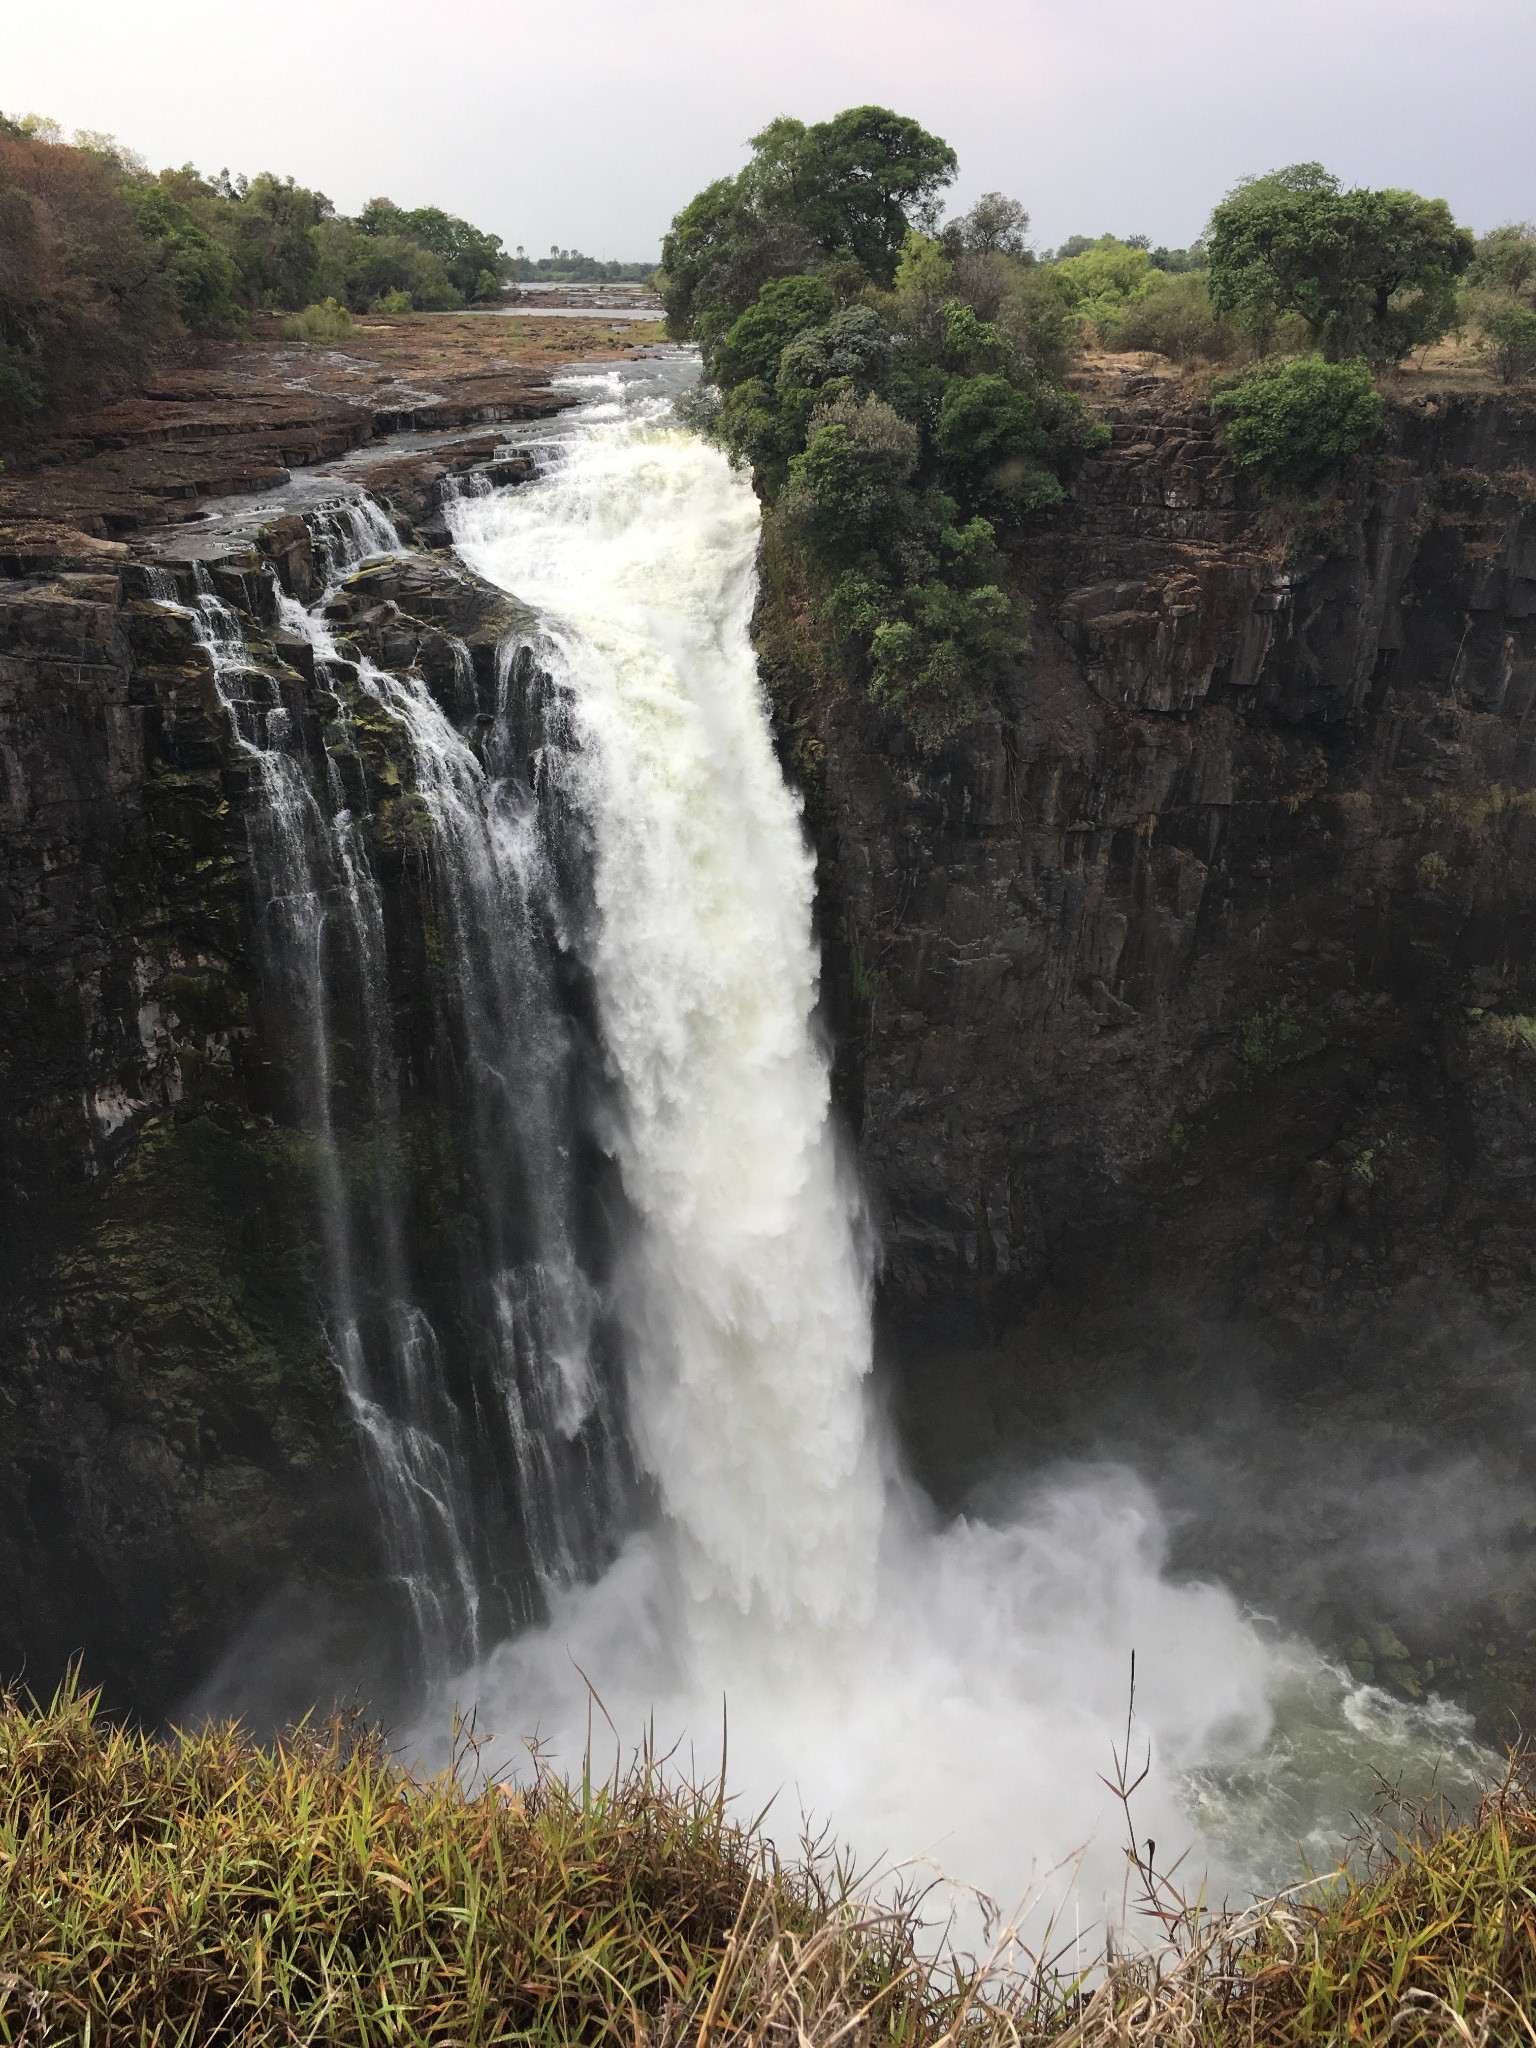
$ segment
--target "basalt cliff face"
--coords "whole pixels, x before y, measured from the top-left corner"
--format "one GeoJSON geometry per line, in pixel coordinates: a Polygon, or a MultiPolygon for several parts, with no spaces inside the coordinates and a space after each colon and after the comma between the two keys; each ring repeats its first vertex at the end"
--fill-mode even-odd
{"type": "MultiPolygon", "coordinates": [[[[1381,1444],[1470,1445],[1528,1490],[1536,1287],[1536,410],[1489,395],[1448,394],[1392,404],[1384,447],[1321,509],[1282,519],[1225,460],[1205,405],[1162,376],[1101,373],[1091,394],[1114,438],[1085,468],[1057,529],[1020,545],[1017,567],[1035,608],[1034,647],[998,717],[930,764],[811,652],[794,593],[769,562],[758,619],[766,676],[819,849],[829,1028],[883,1248],[880,1313],[899,1414],[923,1475],[949,1499],[1016,1453],[1098,1448],[1117,1431],[1151,1457],[1160,1429],[1263,1417],[1277,1474],[1323,1460],[1364,1495],[1381,1444]]],[[[1356,1638],[1359,1606],[1322,1596],[1296,1618],[1336,1633],[1362,1668],[1390,1663],[1410,1688],[1440,1661],[1492,1717],[1527,1691],[1536,1582],[1525,1568],[1496,1615],[1482,1606],[1473,1670],[1446,1616],[1418,1618],[1414,1591],[1377,1599],[1386,1658],[1356,1638]]],[[[1274,1521],[1233,1511],[1221,1566],[1263,1549],[1274,1521]]]]}
{"type": "MultiPolygon", "coordinates": [[[[146,567],[117,543],[42,533],[0,588],[0,1038],[0,1668],[49,1686],[77,1651],[115,1705],[156,1716],[178,1706],[240,1628],[273,1599],[306,1607],[304,1625],[336,1664],[387,1693],[389,1672],[369,1667],[398,1637],[377,1605],[391,1534],[370,1492],[359,1425],[322,1332],[327,1240],[312,1116],[314,1043],[299,998],[265,962],[278,897],[253,876],[253,836],[271,799],[236,728],[252,692],[270,704],[313,786],[359,820],[389,984],[372,991],[334,903],[326,996],[335,1169],[353,1185],[379,1179],[374,1012],[391,1046],[390,1217],[405,1217],[418,1299],[430,1309],[445,1375],[465,1377],[475,1340],[465,1270],[491,1261],[451,988],[455,974],[439,857],[404,732],[357,683],[358,656],[418,674],[464,733],[483,731],[538,684],[506,659],[529,615],[440,555],[421,553],[355,573],[326,606],[340,659],[317,673],[314,649],[277,618],[278,589],[308,601],[321,593],[311,528],[288,516],[263,530],[260,551],[212,561],[202,576],[243,621],[250,670],[221,680],[196,625],[194,566],[146,567]]],[[[436,483],[418,472],[395,477],[396,497],[430,518],[436,483]]],[[[290,1611],[265,1648],[277,1660],[290,1611]]]]}

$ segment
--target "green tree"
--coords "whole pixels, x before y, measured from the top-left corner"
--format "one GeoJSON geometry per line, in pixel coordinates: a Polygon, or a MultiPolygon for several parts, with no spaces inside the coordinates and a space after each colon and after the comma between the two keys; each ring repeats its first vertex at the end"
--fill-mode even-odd
{"type": "Polygon", "coordinates": [[[1000,192],[985,193],[965,214],[945,225],[941,239],[953,254],[1001,254],[1022,261],[1033,261],[1028,245],[1030,215],[1021,203],[1000,192]]]}
{"type": "Polygon", "coordinates": [[[1104,436],[1057,380],[1067,360],[1069,315],[1059,294],[1037,284],[1023,205],[995,192],[936,234],[937,197],[954,172],[954,152],[909,119],[863,107],[815,127],[783,118],[759,133],[745,171],[707,187],[677,215],[664,245],[663,286],[672,333],[696,338],[721,394],[690,405],[689,418],[751,464],[772,552],[798,563],[814,614],[861,685],[931,751],[984,711],[1007,669],[1028,645],[1029,605],[1008,587],[1015,579],[1002,539],[1063,498],[1062,474],[1104,436]]]}
{"type": "Polygon", "coordinates": [[[1467,281],[1471,287],[1527,301],[1536,291],[1536,223],[1506,223],[1479,238],[1467,281]]]}
{"type": "Polygon", "coordinates": [[[1456,321],[1456,282],[1473,260],[1474,238],[1456,224],[1446,203],[1405,191],[1340,190],[1337,181],[1316,165],[1299,165],[1240,186],[1214,211],[1208,235],[1210,299],[1214,312],[1237,320],[1265,339],[1282,315],[1299,315],[1327,360],[1337,363],[1359,355],[1374,363],[1390,363],[1443,336],[1456,321]]]}
{"type": "Polygon", "coordinates": [[[236,294],[237,276],[234,260],[221,240],[198,223],[189,209],[172,195],[161,182],[147,180],[126,182],[123,193],[139,234],[159,252],[161,269],[175,305],[191,332],[198,335],[227,335],[238,326],[242,317],[236,294]]]}
{"type": "Polygon", "coordinates": [[[1310,489],[1370,440],[1380,427],[1384,408],[1364,359],[1336,363],[1305,356],[1285,363],[1271,362],[1219,383],[1213,391],[1212,410],[1226,424],[1228,445],[1234,460],[1280,488],[1310,489]]]}
{"type": "Polygon", "coordinates": [[[369,237],[403,239],[437,256],[449,285],[463,303],[496,295],[514,267],[499,238],[435,206],[403,210],[385,197],[370,200],[357,217],[358,228],[369,237]]]}
{"type": "Polygon", "coordinates": [[[776,378],[782,352],[788,343],[805,330],[824,324],[834,308],[831,293],[820,280],[803,274],[772,280],[762,287],[755,302],[731,324],[710,366],[726,385],[754,378],[770,383],[776,378]]]}
{"type": "Polygon", "coordinates": [[[811,125],[783,116],[753,137],[753,158],[735,178],[715,181],[678,214],[664,242],[660,278],[670,329],[676,338],[709,341],[739,316],[771,279],[813,269],[830,270],[840,257],[853,267],[846,275],[854,293],[866,282],[890,283],[910,228],[932,224],[942,189],[955,175],[954,150],[911,120],[883,108],[868,106],[847,110],[827,122],[811,125]]]}
{"type": "Polygon", "coordinates": [[[1058,260],[1049,267],[1048,274],[1052,287],[1078,320],[1089,322],[1102,333],[1107,332],[1128,306],[1160,288],[1166,280],[1154,267],[1147,247],[1105,235],[1077,254],[1058,260]]]}
{"type": "Polygon", "coordinates": [[[314,230],[335,213],[326,195],[297,185],[293,179],[264,172],[248,182],[240,181],[228,210],[220,215],[246,303],[259,308],[298,308],[312,302],[318,281],[318,252],[314,230]]]}

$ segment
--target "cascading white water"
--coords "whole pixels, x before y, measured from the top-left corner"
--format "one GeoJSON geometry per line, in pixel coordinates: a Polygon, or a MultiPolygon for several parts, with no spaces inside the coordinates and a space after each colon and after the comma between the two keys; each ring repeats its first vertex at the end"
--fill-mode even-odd
{"type": "MultiPolygon", "coordinates": [[[[311,708],[250,650],[241,620],[198,563],[183,566],[193,600],[185,605],[171,569],[149,571],[153,599],[191,618],[250,785],[246,812],[261,976],[273,1039],[287,1052],[323,1244],[319,1315],[363,1454],[389,1579],[409,1608],[401,1676],[408,1690],[479,1648],[483,1612],[499,1627],[542,1612],[547,1592],[602,1563],[628,1473],[578,1233],[571,1038],[549,955],[564,914],[548,820],[540,820],[517,741],[537,712],[514,716],[516,645],[503,649],[492,734],[473,752],[419,675],[396,677],[340,648],[320,612],[353,568],[399,550],[399,537],[376,506],[361,498],[316,512],[316,548],[329,580],[319,606],[307,610],[251,572],[243,601],[312,646],[324,730],[302,731],[311,708]],[[378,821],[368,813],[359,716],[391,734],[422,820],[415,916],[435,921],[441,967],[431,998],[434,1067],[442,1073],[428,1128],[459,1141],[452,1174],[463,1191],[462,1252],[428,1277],[413,1196],[396,1022],[400,979],[373,857],[378,821]]],[[[454,646],[454,696],[471,729],[478,709],[470,653],[454,646]]],[[[419,1081],[414,1102],[418,1151],[423,1105],[419,1081]]]]}
{"type": "Polygon", "coordinates": [[[589,951],[621,1109],[612,1139],[639,1228],[622,1280],[636,1446],[663,1510],[598,1583],[560,1596],[550,1625],[509,1642],[451,1688],[509,1740],[537,1731],[573,1764],[590,1729],[589,1680],[625,1742],[686,1736],[709,1764],[728,1702],[732,1785],[753,1801],[780,1793],[780,1827],[807,1806],[873,1857],[930,1857],[1011,1907],[1034,1884],[1055,1897],[1078,1866],[1090,1911],[1112,1907],[1123,1877],[1118,1816],[1101,1779],[1124,1732],[1131,1650],[1138,1652],[1138,1737],[1153,1753],[1138,1816],[1165,1866],[1188,1843],[1218,1873],[1263,1877],[1301,1841],[1325,1857],[1352,1800],[1368,1797],[1371,1765],[1447,1749],[1469,1777],[1478,1766],[1465,1721],[1448,1708],[1418,1717],[1345,1680],[1300,1645],[1265,1638],[1219,1587],[1170,1581],[1156,1503],[1125,1471],[1081,1472],[1040,1488],[1012,1525],[931,1525],[884,1449],[869,1404],[869,1276],[857,1192],[837,1161],[826,1061],[815,1044],[810,854],[774,756],[749,639],[757,513],[749,485],[718,452],[646,414],[626,419],[615,378],[560,464],[531,488],[461,499],[450,511],[457,547],[473,568],[547,612],[546,659],[568,695],[577,746],[556,762],[595,833],[596,920],[589,951]]]}

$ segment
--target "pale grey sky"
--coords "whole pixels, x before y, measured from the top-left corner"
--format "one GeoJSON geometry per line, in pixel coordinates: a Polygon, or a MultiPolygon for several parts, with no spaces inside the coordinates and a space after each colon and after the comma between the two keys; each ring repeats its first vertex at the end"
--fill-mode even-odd
{"type": "Polygon", "coordinates": [[[1182,244],[1199,231],[1211,205],[1240,174],[1317,157],[1350,182],[1406,185],[1445,199],[1476,229],[1536,214],[1536,0],[927,0],[435,0],[0,0],[0,109],[112,132],[158,166],[190,160],[206,169],[279,170],[324,189],[344,212],[383,192],[402,204],[438,203],[542,254],[555,241],[604,256],[652,258],[670,216],[701,185],[745,160],[747,136],[781,111],[814,121],[860,101],[888,103],[946,137],[962,160],[955,204],[1000,187],[1030,207],[1039,244],[1106,229],[1182,244]]]}

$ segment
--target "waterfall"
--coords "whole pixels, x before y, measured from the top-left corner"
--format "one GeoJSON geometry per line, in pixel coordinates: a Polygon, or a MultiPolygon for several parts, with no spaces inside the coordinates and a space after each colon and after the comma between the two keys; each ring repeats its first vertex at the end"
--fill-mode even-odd
{"type": "Polygon", "coordinates": [[[812,855],[776,757],[750,641],[758,519],[750,486],[716,449],[667,423],[666,386],[690,373],[680,358],[661,373],[606,373],[532,485],[463,491],[447,513],[468,567],[541,610],[540,627],[505,641],[490,676],[459,646],[446,710],[417,673],[380,670],[327,621],[349,570],[399,541],[366,500],[312,515],[328,592],[316,606],[260,595],[314,658],[311,692],[254,658],[235,615],[200,576],[190,610],[245,770],[269,1042],[293,1049],[294,1116],[311,1147],[324,1253],[319,1309],[367,1467],[413,1676],[437,1683],[414,1739],[439,1757],[452,1706],[474,1706],[507,1749],[533,1734],[571,1769],[591,1738],[594,1688],[621,1748],[649,1738],[713,1769],[727,1717],[732,1787],[794,1830],[802,1806],[870,1858],[940,1866],[1003,1903],[1053,1908],[1074,1885],[1088,1913],[1124,1921],[1121,1816],[1102,1779],[1124,1737],[1133,1651],[1138,1737],[1152,1763],[1136,1812],[1164,1867],[1186,1847],[1218,1883],[1288,1879],[1298,1846],[1325,1862],[1374,1777],[1440,1762],[1442,1786],[1475,1784],[1483,1762],[1455,1708],[1395,1704],[1244,1613],[1222,1587],[1174,1579],[1156,1499],[1124,1468],[1080,1467],[1031,1484],[1007,1519],[938,1521],[906,1479],[871,1398],[871,1251],[855,1176],[841,1155],[816,1017],[812,855]],[[383,736],[413,818],[403,878],[381,864],[395,827],[370,811],[365,757],[383,736]],[[422,1129],[452,1169],[452,1228],[421,1215],[422,1129]],[[401,1020],[426,1009],[427,1047],[401,1020]]]}
{"type": "MultiPolygon", "coordinates": [[[[252,652],[239,616],[194,563],[192,603],[183,605],[171,570],[151,570],[151,596],[187,617],[210,666],[237,763],[249,773],[248,828],[263,995],[272,1043],[286,1048],[296,1119],[309,1144],[323,1251],[319,1313],[367,1469],[386,1572],[405,1609],[404,1676],[409,1686],[480,1650],[487,1617],[496,1633],[545,1612],[550,1590],[598,1568],[607,1555],[627,1473],[594,1281],[581,1264],[581,1200],[572,1157],[578,1055],[553,960],[574,910],[551,848],[555,823],[525,786],[526,743],[543,716],[538,684],[511,644],[501,651],[491,741],[477,757],[417,676],[403,680],[343,656],[321,615],[346,573],[400,543],[378,507],[362,499],[320,510],[314,523],[328,588],[312,611],[269,588],[258,603],[313,647],[320,700],[332,713],[321,747],[281,679],[252,652]],[[358,720],[382,716],[411,765],[412,796],[425,810],[423,909],[440,927],[446,964],[434,1005],[446,1100],[467,1157],[454,1163],[477,1234],[453,1277],[450,1329],[443,1326],[443,1275],[428,1281],[408,1205],[410,1176],[395,1013],[409,965],[394,957],[372,845],[374,823],[346,794],[362,784],[358,720]]],[[[472,689],[467,649],[455,649],[456,696],[472,689]]]]}
{"type": "Polygon", "coordinates": [[[1076,1880],[1093,1911],[1124,1917],[1121,1817],[1102,1780],[1124,1735],[1132,1651],[1137,1652],[1137,1734],[1154,1766],[1137,1802],[1142,1833],[1240,1880],[1291,1870],[1299,1839],[1324,1858],[1375,1768],[1427,1750],[1472,1754],[1464,1717],[1417,1718],[1247,1618],[1223,1588],[1172,1580],[1162,1519],[1147,1487],[1125,1470],[1083,1469],[1037,1485],[1010,1522],[934,1524],[886,1447],[870,1402],[870,1271],[857,1188],[837,1157],[826,1056],[816,1040],[811,855],[777,763],[749,639],[758,512],[748,482],[717,450],[667,424],[616,375],[595,381],[583,431],[531,487],[461,498],[449,511],[456,547],[471,567],[544,611],[540,658],[568,697],[572,744],[550,760],[593,832],[594,917],[583,935],[617,1107],[610,1137],[636,1227],[616,1284],[624,1321],[632,1437],[660,1509],[597,1582],[563,1591],[549,1619],[453,1677],[433,1714],[471,1700],[507,1743],[536,1731],[570,1769],[591,1737],[590,1681],[623,1747],[648,1729],[713,1768],[727,1708],[732,1783],[752,1807],[779,1794],[779,1828],[806,1806],[873,1858],[932,1860],[1011,1907],[1029,1893],[1049,1907],[1076,1880]],[[1327,1765],[1297,1731],[1325,1729],[1327,1765]]]}

